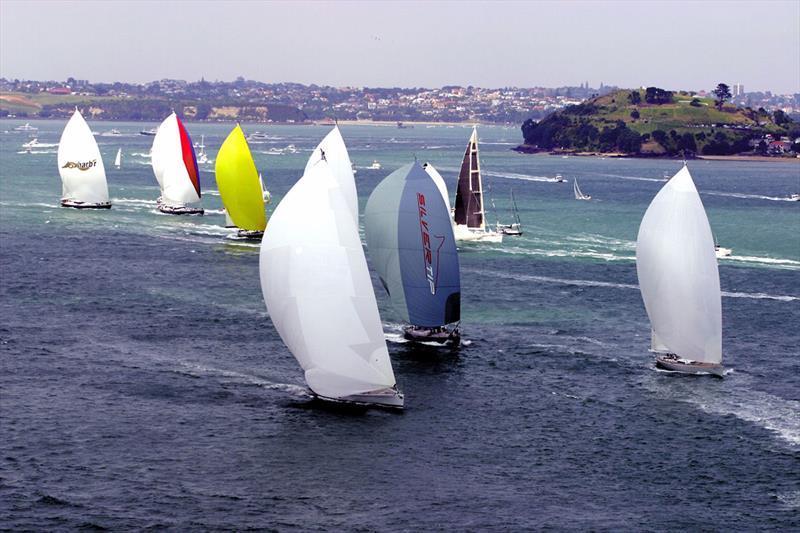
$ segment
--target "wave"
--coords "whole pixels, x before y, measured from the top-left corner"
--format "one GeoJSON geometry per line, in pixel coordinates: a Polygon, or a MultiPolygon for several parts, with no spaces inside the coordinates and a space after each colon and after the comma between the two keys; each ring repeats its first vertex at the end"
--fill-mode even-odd
{"type": "Polygon", "coordinates": [[[15,153],[20,154],[33,154],[37,155],[42,154],[56,154],[58,150],[22,150],[15,153]]]}
{"type": "Polygon", "coordinates": [[[60,208],[61,205],[38,202],[31,203],[21,202],[16,202],[0,201],[0,206],[7,207],[37,207],[56,208],[60,208]]]}
{"type": "Polygon", "coordinates": [[[111,198],[112,204],[116,204],[132,206],[138,206],[151,208],[157,205],[156,200],[152,200],[133,198],[111,198]]]}
{"type": "Polygon", "coordinates": [[[755,263],[772,266],[793,269],[800,269],[800,261],[795,260],[766,257],[752,256],[742,256],[733,255],[723,258],[727,261],[737,261],[745,263],[755,263]]]}
{"type": "MultiPolygon", "coordinates": [[[[509,273],[497,271],[491,271],[479,269],[462,269],[462,272],[467,272],[496,277],[501,277],[509,279],[527,281],[535,281],[545,283],[561,284],[566,285],[626,289],[639,290],[638,284],[631,284],[608,282],[593,280],[582,280],[509,273]]],[[[737,298],[764,299],[786,302],[800,301],[800,296],[784,295],[775,295],[763,293],[752,293],[721,291],[723,297],[737,298]]]]}

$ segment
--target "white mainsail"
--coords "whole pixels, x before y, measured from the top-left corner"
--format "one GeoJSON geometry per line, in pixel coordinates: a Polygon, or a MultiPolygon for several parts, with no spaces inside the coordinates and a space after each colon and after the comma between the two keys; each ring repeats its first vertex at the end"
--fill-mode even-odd
{"type": "Polygon", "coordinates": [[[309,171],[322,157],[323,151],[335,178],[338,182],[354,220],[358,222],[358,200],[353,171],[353,166],[350,160],[348,152],[339,128],[335,126],[313,151],[306,165],[305,172],[309,171]]]}
{"type": "Polygon", "coordinates": [[[643,218],[638,234],[636,256],[640,289],[652,327],[652,346],[655,351],[668,351],[688,360],[719,364],[722,358],[721,295],[718,269],[711,229],[699,195],[688,169],[685,165],[661,190],[652,201],[643,218]]]}
{"type": "Polygon", "coordinates": [[[573,179],[573,187],[575,199],[583,200],[584,199],[588,199],[588,197],[582,193],[582,192],[578,184],[578,183],[577,179],[573,179]]]}
{"type": "Polygon", "coordinates": [[[87,204],[101,204],[108,203],[109,197],[105,169],[98,145],[88,125],[81,114],[77,107],[64,129],[60,139],[57,158],[59,171],[62,181],[62,200],[70,200],[87,204]]]}
{"type": "Polygon", "coordinates": [[[349,198],[328,161],[320,160],[310,166],[277,206],[264,234],[260,254],[260,273],[262,292],[272,321],[284,342],[303,368],[307,384],[318,395],[335,400],[393,388],[396,383],[388,353],[369,272],[349,198]]]}
{"type": "Polygon", "coordinates": [[[121,159],[122,155],[121,148],[119,148],[115,158],[114,164],[116,168],[120,168],[121,166],[121,159]]]}

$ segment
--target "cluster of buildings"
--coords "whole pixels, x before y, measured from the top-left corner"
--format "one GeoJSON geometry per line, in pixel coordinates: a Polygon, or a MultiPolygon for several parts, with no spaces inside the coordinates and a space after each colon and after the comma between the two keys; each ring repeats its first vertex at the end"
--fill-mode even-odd
{"type": "Polygon", "coordinates": [[[543,88],[519,88],[511,87],[491,89],[475,87],[448,86],[440,88],[394,88],[336,87],[287,83],[269,84],[240,78],[231,82],[207,81],[203,79],[196,82],[166,79],[141,84],[119,83],[96,83],[70,78],[65,81],[40,81],[0,79],[0,91],[27,93],[76,94],[89,97],[106,96],[135,99],[162,98],[177,101],[202,101],[212,105],[249,105],[282,104],[299,108],[311,121],[332,118],[347,120],[455,122],[471,121],[518,124],[529,118],[541,118],[553,111],[580,102],[590,97],[612,91],[615,87],[590,88],[588,82],[577,87],[543,88]]]}
{"type": "MultiPolygon", "coordinates": [[[[287,83],[262,83],[240,77],[231,82],[209,81],[204,80],[189,82],[182,80],[164,79],[141,84],[125,83],[97,83],[69,78],[65,81],[41,81],[0,79],[0,91],[27,93],[76,94],[88,96],[110,96],[134,99],[164,99],[180,102],[201,102],[213,105],[258,105],[281,104],[297,108],[311,121],[333,118],[349,120],[454,122],[471,121],[520,124],[529,118],[539,119],[556,110],[617,89],[611,86],[590,87],[588,81],[579,85],[554,88],[488,88],[452,86],[437,88],[394,88],[336,87],[287,83]]],[[[774,95],[769,92],[744,92],[744,85],[734,83],[732,102],[738,105],[771,110],[780,109],[789,114],[800,114],[800,94],[774,95]]],[[[697,94],[711,96],[711,91],[701,91],[697,94]]]]}

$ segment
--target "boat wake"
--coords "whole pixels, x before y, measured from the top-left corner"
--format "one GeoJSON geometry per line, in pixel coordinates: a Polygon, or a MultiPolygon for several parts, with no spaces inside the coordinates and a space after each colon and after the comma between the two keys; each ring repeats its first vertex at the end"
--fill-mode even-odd
{"type": "Polygon", "coordinates": [[[741,382],[745,377],[735,377],[736,383],[729,389],[693,387],[688,381],[685,387],[680,383],[672,382],[667,385],[652,384],[648,387],[651,391],[662,397],[691,404],[708,413],[721,416],[733,416],[742,420],[753,423],[774,433],[781,439],[794,447],[800,447],[800,419],[797,415],[800,410],[800,401],[783,399],[767,393],[742,387],[746,384],[741,382]]]}
{"type": "Polygon", "coordinates": [[[535,176],[513,173],[506,173],[491,171],[483,171],[482,173],[487,176],[499,178],[516,180],[538,182],[547,182],[554,183],[558,182],[552,177],[542,176],[535,176]]]}
{"type": "Polygon", "coordinates": [[[45,154],[56,154],[57,150],[21,150],[23,151],[18,151],[17,154],[32,154],[36,155],[45,154]]]}
{"type": "Polygon", "coordinates": [[[733,255],[723,258],[727,261],[733,261],[745,263],[755,263],[773,267],[796,270],[794,269],[800,269],[800,261],[795,260],[753,256],[742,256],[733,255]]]}
{"type": "Polygon", "coordinates": [[[225,378],[223,383],[236,384],[253,385],[272,390],[276,390],[286,392],[298,397],[312,397],[307,388],[296,384],[278,383],[272,382],[261,377],[249,374],[212,367],[196,363],[183,361],[176,361],[180,368],[175,372],[195,377],[208,377],[225,378]]]}
{"type": "Polygon", "coordinates": [[[667,181],[662,178],[652,178],[633,176],[620,175],[616,174],[600,173],[593,173],[599,176],[610,177],[627,180],[638,181],[655,182],[660,183],[664,183],[667,181]]]}
{"type": "Polygon", "coordinates": [[[772,201],[789,202],[793,201],[790,197],[778,197],[761,195],[738,193],[733,193],[713,191],[702,191],[700,195],[706,195],[746,199],[751,199],[772,201]]]}
{"type": "Polygon", "coordinates": [[[154,207],[157,203],[156,200],[151,200],[131,198],[111,198],[112,205],[121,205],[138,207],[142,207],[150,209],[154,207]]]}

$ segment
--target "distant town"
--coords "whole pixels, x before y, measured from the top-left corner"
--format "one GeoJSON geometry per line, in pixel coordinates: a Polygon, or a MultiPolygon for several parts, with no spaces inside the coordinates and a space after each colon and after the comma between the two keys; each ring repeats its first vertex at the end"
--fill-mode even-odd
{"type": "MultiPolygon", "coordinates": [[[[65,117],[79,102],[89,105],[92,118],[118,120],[160,120],[172,107],[190,120],[217,121],[239,120],[298,123],[323,121],[332,119],[345,120],[408,122],[467,122],[519,124],[528,119],[538,120],[557,110],[619,89],[602,83],[596,88],[586,82],[577,86],[520,88],[516,87],[490,88],[447,86],[439,88],[394,88],[336,87],[287,83],[264,83],[240,77],[231,82],[199,80],[194,82],[166,79],[139,84],[118,82],[102,83],[71,78],[61,81],[37,81],[0,78],[0,116],[33,117],[65,117]]],[[[800,117],[800,93],[781,95],[768,92],[746,92],[742,84],[732,84],[732,104],[771,111],[780,109],[790,116],[800,117]]],[[[693,92],[700,97],[712,94],[710,89],[693,92]]]]}

